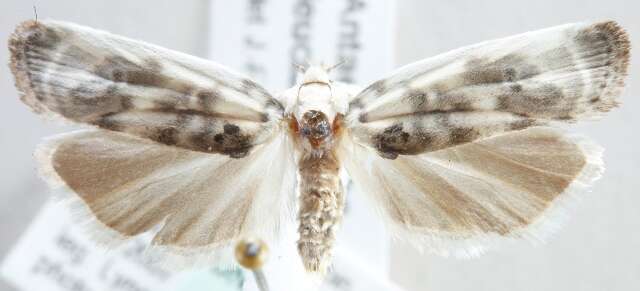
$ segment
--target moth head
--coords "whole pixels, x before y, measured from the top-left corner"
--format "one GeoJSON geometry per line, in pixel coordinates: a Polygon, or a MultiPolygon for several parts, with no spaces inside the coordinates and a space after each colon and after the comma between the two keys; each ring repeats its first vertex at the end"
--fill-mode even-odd
{"type": "Polygon", "coordinates": [[[320,83],[329,84],[331,81],[329,77],[329,72],[324,66],[320,65],[312,65],[304,70],[302,77],[301,84],[320,83]]]}
{"type": "Polygon", "coordinates": [[[341,61],[333,65],[327,65],[323,63],[316,65],[308,65],[306,68],[299,65],[295,65],[302,74],[302,78],[300,84],[317,83],[321,83],[328,84],[332,81],[329,76],[330,72],[344,63],[344,61],[341,61]]]}
{"type": "Polygon", "coordinates": [[[331,124],[328,118],[323,112],[315,110],[309,110],[304,113],[301,118],[298,125],[300,134],[303,138],[307,139],[312,146],[316,148],[320,146],[326,142],[331,136],[332,132],[331,124]]]}

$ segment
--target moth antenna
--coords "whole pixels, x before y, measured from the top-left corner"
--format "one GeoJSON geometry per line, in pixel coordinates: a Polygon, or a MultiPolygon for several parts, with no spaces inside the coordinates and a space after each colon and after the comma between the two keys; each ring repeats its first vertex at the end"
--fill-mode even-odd
{"type": "Polygon", "coordinates": [[[329,72],[339,67],[347,62],[346,58],[343,58],[335,64],[326,68],[327,72],[329,72]]]}
{"type": "Polygon", "coordinates": [[[37,25],[38,21],[38,15],[36,5],[33,5],[33,9],[35,17],[35,22],[37,25]]]}
{"type": "Polygon", "coordinates": [[[292,64],[296,69],[298,72],[303,73],[305,72],[306,68],[305,66],[298,63],[293,62],[292,64]]]}

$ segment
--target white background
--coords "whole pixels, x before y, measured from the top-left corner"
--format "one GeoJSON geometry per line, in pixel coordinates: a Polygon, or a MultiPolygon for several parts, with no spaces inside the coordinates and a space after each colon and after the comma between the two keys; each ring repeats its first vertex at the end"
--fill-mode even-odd
{"type": "MultiPolygon", "coordinates": [[[[622,98],[623,104],[600,122],[583,124],[573,128],[591,137],[605,147],[606,172],[587,199],[578,207],[569,223],[548,244],[534,248],[526,243],[512,245],[473,260],[465,261],[418,255],[411,249],[399,243],[392,248],[391,277],[410,290],[639,290],[640,283],[640,202],[638,170],[640,166],[639,114],[633,110],[640,110],[640,50],[640,20],[637,13],[640,9],[638,2],[617,0],[561,1],[542,0],[525,2],[509,1],[439,1],[400,0],[397,8],[398,18],[396,49],[398,65],[421,59],[466,44],[573,21],[604,19],[616,19],[631,33],[633,50],[628,86],[622,98]]],[[[0,39],[3,43],[18,22],[33,17],[31,3],[37,4],[40,17],[56,18],[80,23],[151,42],[174,49],[201,56],[206,56],[206,45],[208,5],[206,0],[176,1],[145,0],[141,1],[33,1],[3,0],[0,4],[0,39]]],[[[45,185],[36,178],[31,153],[41,137],[65,130],[57,125],[46,125],[19,102],[8,67],[3,65],[0,70],[0,256],[4,255],[46,198],[45,185]]],[[[7,63],[8,49],[0,49],[0,62],[7,63]]],[[[12,290],[1,281],[0,290],[12,290]]]]}

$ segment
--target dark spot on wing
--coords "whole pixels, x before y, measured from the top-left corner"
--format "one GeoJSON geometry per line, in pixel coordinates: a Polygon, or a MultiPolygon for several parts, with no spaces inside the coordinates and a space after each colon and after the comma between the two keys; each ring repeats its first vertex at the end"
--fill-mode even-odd
{"type": "MultiPolygon", "coordinates": [[[[169,78],[162,74],[162,67],[157,61],[150,59],[143,61],[142,64],[137,64],[121,56],[111,56],[106,58],[94,68],[95,74],[103,78],[116,82],[122,82],[134,85],[147,86],[152,86],[161,88],[165,88],[169,85],[171,81],[169,78]]],[[[183,88],[183,91],[188,88],[183,88]]]]}
{"type": "Polygon", "coordinates": [[[512,82],[530,78],[540,73],[540,69],[535,65],[526,61],[527,57],[517,54],[509,54],[505,56],[494,60],[482,58],[476,58],[469,60],[465,66],[466,70],[461,77],[464,81],[464,85],[475,85],[508,82],[512,82]]]}
{"type": "Polygon", "coordinates": [[[110,96],[111,98],[115,98],[119,100],[120,104],[120,111],[126,111],[132,109],[134,106],[131,96],[124,95],[119,93],[117,85],[111,85],[109,86],[108,86],[105,92],[105,96],[110,96]]]}
{"type": "Polygon", "coordinates": [[[550,84],[546,84],[541,86],[539,92],[535,95],[540,95],[537,98],[533,96],[526,96],[534,103],[539,102],[539,104],[546,107],[550,107],[554,105],[559,103],[563,98],[563,94],[561,88],[557,86],[550,84]]]}
{"type": "Polygon", "coordinates": [[[177,110],[178,106],[178,99],[176,98],[177,99],[159,100],[154,100],[152,103],[154,104],[153,108],[157,111],[162,111],[169,112],[175,110],[177,110]]]}
{"type": "Polygon", "coordinates": [[[395,151],[388,149],[380,149],[379,147],[378,151],[379,155],[384,158],[393,160],[396,159],[399,155],[400,154],[396,151],[395,151]]]}
{"type": "Polygon", "coordinates": [[[260,113],[260,121],[263,122],[268,122],[269,120],[269,115],[266,113],[260,113]]]}
{"type": "Polygon", "coordinates": [[[126,111],[132,106],[131,101],[129,96],[118,95],[117,86],[110,86],[106,87],[102,86],[88,86],[79,86],[70,90],[66,98],[55,98],[56,101],[55,110],[65,117],[73,120],[85,122],[95,119],[96,117],[112,113],[126,111]]]}
{"type": "Polygon", "coordinates": [[[252,146],[250,137],[245,135],[238,134],[236,135],[224,135],[223,140],[217,143],[220,145],[221,153],[226,154],[234,158],[241,158],[247,156],[252,146]]]}
{"type": "Polygon", "coordinates": [[[364,123],[368,121],[368,117],[367,113],[360,113],[358,117],[358,121],[362,123],[364,123]]]}
{"type": "Polygon", "coordinates": [[[516,76],[516,71],[513,67],[509,67],[504,69],[504,77],[506,81],[513,82],[515,79],[516,81],[517,74],[516,76]]]}
{"type": "Polygon", "coordinates": [[[24,31],[25,35],[22,36],[24,39],[27,46],[36,46],[44,48],[54,48],[60,43],[61,39],[60,35],[58,35],[54,29],[41,25],[36,22],[25,22],[22,28],[27,28],[24,31]]]}
{"type": "Polygon", "coordinates": [[[430,113],[435,113],[454,112],[474,110],[473,102],[466,96],[461,94],[453,94],[449,95],[440,95],[432,100],[435,100],[428,106],[434,109],[429,110],[430,113]]]}
{"type": "Polygon", "coordinates": [[[213,108],[215,103],[218,98],[219,94],[218,94],[212,90],[203,90],[196,93],[196,97],[198,100],[199,105],[203,108],[204,111],[209,111],[213,108]]]}
{"type": "Polygon", "coordinates": [[[497,100],[496,109],[500,111],[508,111],[511,105],[511,103],[512,95],[501,95],[497,97],[497,100]]]}
{"type": "Polygon", "coordinates": [[[536,124],[536,123],[534,119],[526,118],[527,119],[522,119],[512,122],[509,127],[511,131],[512,130],[519,130],[527,128],[536,124]]]}
{"type": "Polygon", "coordinates": [[[93,67],[97,60],[95,54],[87,50],[87,48],[72,44],[65,44],[63,48],[59,50],[59,53],[55,57],[55,62],[62,64],[66,66],[79,69],[85,71],[91,71],[93,67]]]}
{"type": "MultiPolygon", "coordinates": [[[[596,25],[582,30],[576,34],[575,39],[579,44],[588,47],[592,49],[597,49],[603,46],[603,42],[608,42],[608,38],[606,34],[602,31],[601,27],[596,25]]],[[[603,52],[606,52],[609,46],[605,45],[602,49],[603,52]]]]}
{"type": "Polygon", "coordinates": [[[232,135],[237,134],[240,132],[240,128],[236,125],[230,124],[225,124],[223,127],[224,133],[227,134],[232,135]]]}
{"type": "Polygon", "coordinates": [[[479,131],[471,127],[455,127],[450,129],[449,134],[449,141],[452,145],[456,145],[470,142],[476,140],[480,136],[479,131]]]}
{"type": "Polygon", "coordinates": [[[566,115],[562,115],[558,117],[559,120],[568,121],[572,120],[573,119],[575,118],[567,113],[566,115]]]}
{"type": "Polygon", "coordinates": [[[408,133],[403,131],[403,124],[395,124],[388,127],[380,134],[374,137],[376,141],[376,146],[378,150],[382,153],[393,153],[397,157],[398,145],[402,146],[403,144],[407,142],[410,136],[408,133]]]}
{"type": "Polygon", "coordinates": [[[377,150],[382,157],[390,159],[395,159],[400,154],[417,154],[422,152],[431,144],[433,137],[428,133],[421,131],[416,131],[414,136],[404,130],[402,122],[385,128],[382,133],[377,134],[373,136],[373,142],[377,150]]]}
{"type": "Polygon", "coordinates": [[[212,138],[214,123],[209,120],[205,120],[205,122],[201,129],[197,131],[187,138],[189,142],[189,147],[203,152],[213,152],[213,145],[212,138]]]}
{"type": "Polygon", "coordinates": [[[545,83],[528,85],[526,88],[517,84],[511,85],[509,93],[497,96],[497,102],[496,109],[502,111],[509,112],[521,115],[546,117],[547,115],[556,116],[558,112],[561,108],[574,108],[568,104],[565,106],[557,106],[563,102],[569,102],[563,93],[562,89],[558,86],[549,83],[545,83]],[[513,87],[517,85],[519,87],[513,87]]]}
{"type": "Polygon", "coordinates": [[[218,143],[222,143],[224,140],[224,135],[222,134],[216,134],[214,137],[214,141],[218,143]]]}
{"type": "Polygon", "coordinates": [[[466,65],[466,71],[462,75],[465,84],[472,85],[504,82],[505,80],[504,74],[503,70],[506,68],[501,68],[494,65],[486,60],[480,59],[473,59],[468,61],[466,65]]]}
{"type": "Polygon", "coordinates": [[[199,151],[213,153],[219,153],[228,155],[234,158],[241,158],[246,156],[253,146],[253,138],[251,135],[243,133],[240,127],[236,125],[228,123],[222,126],[223,132],[217,132],[213,131],[214,125],[212,122],[207,122],[203,127],[199,133],[193,135],[189,140],[191,147],[199,151]]]}
{"type": "Polygon", "coordinates": [[[473,104],[471,101],[466,98],[462,97],[460,98],[455,98],[452,103],[455,111],[469,111],[474,109],[473,104]]]}
{"type": "Polygon", "coordinates": [[[103,129],[115,131],[122,131],[124,127],[123,126],[122,124],[112,118],[114,114],[108,114],[104,116],[102,116],[96,121],[93,124],[103,129]]]}
{"type": "Polygon", "coordinates": [[[152,136],[150,137],[151,139],[163,144],[169,145],[173,145],[177,144],[179,130],[174,127],[167,127],[159,130],[152,136]]]}

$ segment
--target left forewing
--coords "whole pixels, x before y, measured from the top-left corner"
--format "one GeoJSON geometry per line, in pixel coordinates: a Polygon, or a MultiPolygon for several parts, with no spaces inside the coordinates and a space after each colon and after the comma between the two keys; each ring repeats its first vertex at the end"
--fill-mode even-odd
{"type": "Polygon", "coordinates": [[[599,177],[603,169],[600,148],[584,139],[566,136],[554,129],[543,127],[533,127],[528,129],[416,156],[400,156],[396,159],[386,159],[379,156],[371,148],[355,143],[344,142],[341,154],[346,167],[356,186],[367,192],[381,214],[387,221],[391,231],[401,239],[409,239],[417,245],[443,255],[472,256],[504,238],[524,238],[542,240],[562,222],[565,208],[573,197],[599,177]]]}
{"type": "Polygon", "coordinates": [[[126,133],[149,139],[159,143],[202,152],[226,154],[233,157],[244,157],[255,146],[272,137],[282,116],[283,108],[270,94],[254,82],[217,64],[156,46],[82,26],[63,22],[46,20],[42,21],[26,21],[19,26],[10,39],[11,65],[18,89],[22,92],[22,101],[38,113],[58,117],[75,122],[94,125],[104,129],[126,133]]]}

